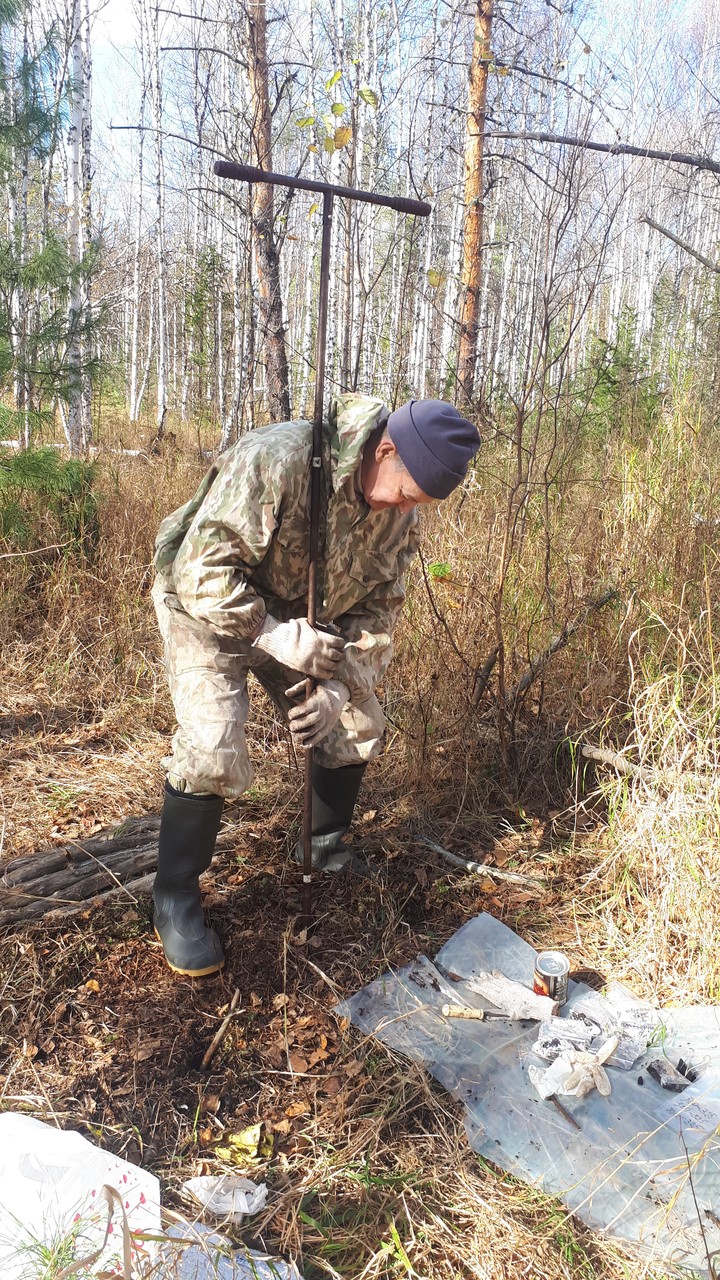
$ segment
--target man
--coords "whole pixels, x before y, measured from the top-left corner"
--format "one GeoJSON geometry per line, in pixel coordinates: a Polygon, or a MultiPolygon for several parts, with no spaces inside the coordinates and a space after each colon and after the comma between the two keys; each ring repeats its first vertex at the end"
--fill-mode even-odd
{"type": "Polygon", "coordinates": [[[320,870],[340,871],[353,856],[342,840],[349,827],[366,763],[379,752],[385,720],[374,692],[390,661],[393,633],[404,598],[404,575],[418,545],[417,506],[444,499],[462,480],[479,444],[477,429],[443,401],[413,401],[389,415],[379,400],[352,394],[333,400],[324,434],[322,557],[318,577],[318,628],[306,623],[311,431],[309,422],[265,426],[246,434],[214,464],[191,500],[162,522],[157,541],[153,597],[165,649],[166,668],[178,722],[165,792],[154,893],[155,929],[171,969],[198,977],[219,971],[225,961],[217,935],[204,924],[198,876],[210,866],[225,798],[240,798],[253,780],[244,731],[248,711],[247,674],[252,671],[286,718],[298,746],[314,746],[312,864],[320,870]],[[319,681],[313,696],[303,702],[306,676],[319,681]]]}

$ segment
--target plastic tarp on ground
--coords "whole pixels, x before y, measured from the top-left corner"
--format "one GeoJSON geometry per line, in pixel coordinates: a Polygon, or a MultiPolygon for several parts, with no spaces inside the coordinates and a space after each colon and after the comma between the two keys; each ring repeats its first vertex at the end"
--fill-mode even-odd
{"type": "MultiPolygon", "coordinates": [[[[537,1023],[446,1018],[441,1006],[459,1001],[481,1008],[479,997],[445,975],[468,979],[494,969],[531,987],[536,952],[510,929],[486,913],[466,923],[440,951],[433,966],[425,957],[379,978],[336,1009],[360,1029],[427,1069],[466,1109],[466,1126],[471,1148],[501,1168],[549,1194],[558,1196],[585,1224],[634,1245],[664,1264],[708,1275],[708,1258],[720,1245],[720,1006],[663,1010],[653,1044],[630,1071],[609,1067],[612,1094],[562,1099],[581,1127],[578,1131],[551,1103],[540,1099],[528,1076],[529,1065],[548,1066],[531,1051],[537,1036],[537,1023]],[[647,1074],[646,1063],[665,1054],[676,1064],[681,1056],[699,1073],[696,1082],[677,1095],[665,1091],[647,1074]]],[[[569,1000],[560,1012],[564,1018],[591,989],[571,981],[569,1000]]]]}

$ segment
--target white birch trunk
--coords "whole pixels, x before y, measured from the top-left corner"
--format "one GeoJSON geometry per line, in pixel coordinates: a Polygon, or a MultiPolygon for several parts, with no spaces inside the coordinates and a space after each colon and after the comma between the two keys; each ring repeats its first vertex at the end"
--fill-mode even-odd
{"type": "Polygon", "coordinates": [[[71,454],[82,453],[87,441],[86,401],[84,391],[83,348],[81,330],[83,319],[83,289],[79,267],[83,256],[83,199],[82,154],[83,126],[85,113],[83,69],[83,13],[81,0],[73,0],[70,13],[71,83],[69,111],[67,193],[68,222],[67,229],[68,253],[72,271],[67,316],[68,333],[67,354],[67,397],[68,403],[66,433],[71,454]]]}

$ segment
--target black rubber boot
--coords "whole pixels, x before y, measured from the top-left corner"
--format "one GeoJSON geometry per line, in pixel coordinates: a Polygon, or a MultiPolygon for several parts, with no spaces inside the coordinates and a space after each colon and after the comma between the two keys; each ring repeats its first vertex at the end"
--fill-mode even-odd
{"type": "MultiPolygon", "coordinates": [[[[355,805],[366,766],[361,764],[332,769],[313,763],[312,790],[312,869],[331,872],[342,871],[349,865],[367,871],[344,842],[343,838],[351,823],[355,805]]],[[[302,835],[295,849],[295,858],[301,865],[303,860],[302,835]]]]}
{"type": "Polygon", "coordinates": [[[179,791],[166,782],[158,852],[158,867],[153,889],[155,931],[162,944],[167,962],[174,971],[193,977],[207,976],[223,968],[224,957],[220,942],[215,932],[205,927],[198,876],[210,867],[225,800],[218,795],[197,795],[179,791]]]}

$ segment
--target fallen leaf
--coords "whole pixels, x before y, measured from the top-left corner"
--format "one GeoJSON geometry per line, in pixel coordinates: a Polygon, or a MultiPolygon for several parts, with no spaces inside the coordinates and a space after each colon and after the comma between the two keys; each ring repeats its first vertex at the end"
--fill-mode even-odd
{"type": "Polygon", "coordinates": [[[357,1059],[354,1059],[347,1063],[344,1069],[346,1076],[351,1079],[360,1074],[360,1073],[364,1068],[364,1063],[357,1059]]]}
{"type": "Polygon", "coordinates": [[[285,1116],[292,1118],[309,1113],[310,1109],[309,1103],[305,1100],[301,1100],[290,1104],[289,1106],[285,1108],[285,1116]]]}
{"type": "Polygon", "coordinates": [[[342,1082],[336,1074],[326,1079],[321,1086],[321,1092],[329,1097],[335,1097],[342,1090],[342,1082]]]}
{"type": "Polygon", "coordinates": [[[242,1155],[253,1157],[257,1156],[261,1138],[262,1124],[258,1122],[237,1133],[224,1135],[224,1141],[232,1150],[236,1159],[242,1155]]]}
{"type": "Polygon", "coordinates": [[[134,1047],[130,1054],[134,1062],[139,1062],[146,1061],[153,1057],[162,1046],[162,1041],[158,1039],[154,1041],[147,1041],[134,1047]]]}
{"type": "Polygon", "coordinates": [[[308,1064],[305,1058],[301,1054],[294,1052],[289,1055],[289,1060],[292,1071],[303,1075],[308,1069],[308,1064]]]}
{"type": "Polygon", "coordinates": [[[274,1132],[283,1135],[287,1135],[290,1131],[290,1121],[286,1118],[273,1122],[272,1127],[274,1132]]]}
{"type": "Polygon", "coordinates": [[[84,985],[87,990],[98,993],[100,991],[100,987],[99,982],[95,979],[89,979],[84,985]]]}
{"type": "Polygon", "coordinates": [[[426,868],[421,866],[415,868],[415,875],[419,885],[423,888],[427,887],[428,879],[426,868]]]}
{"type": "Polygon", "coordinates": [[[312,1052],[308,1060],[308,1068],[312,1068],[319,1062],[327,1060],[329,1055],[324,1049],[318,1049],[312,1052]]]}
{"type": "Polygon", "coordinates": [[[288,1003],[288,997],[286,993],[279,993],[274,996],[272,1002],[272,1006],[274,1010],[282,1010],[288,1003]]]}

